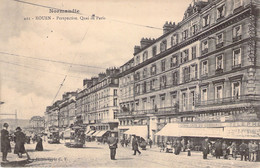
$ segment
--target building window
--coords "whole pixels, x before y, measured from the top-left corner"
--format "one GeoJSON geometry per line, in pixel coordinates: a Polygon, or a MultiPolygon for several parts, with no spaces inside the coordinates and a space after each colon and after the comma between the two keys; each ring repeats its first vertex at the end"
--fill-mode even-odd
{"type": "Polygon", "coordinates": [[[175,34],[171,37],[171,45],[174,46],[178,44],[178,36],[179,35],[175,34]]]}
{"type": "Polygon", "coordinates": [[[113,103],[114,106],[117,106],[117,98],[114,98],[113,103]]]}
{"type": "Polygon", "coordinates": [[[208,99],[207,98],[207,88],[203,88],[201,91],[201,100],[203,104],[207,104],[206,103],[208,99]]]}
{"type": "Polygon", "coordinates": [[[156,79],[152,79],[150,82],[150,90],[155,90],[155,85],[156,79]]]}
{"type": "Polygon", "coordinates": [[[136,56],[136,65],[140,64],[140,56],[138,56],[140,55],[136,56]]]}
{"type": "Polygon", "coordinates": [[[191,91],[190,94],[190,104],[193,110],[195,107],[195,91],[191,91]]]}
{"type": "Polygon", "coordinates": [[[223,71],[223,54],[216,56],[216,72],[219,73],[217,72],[222,73],[223,71]]]}
{"type": "Polygon", "coordinates": [[[135,78],[136,81],[140,80],[140,73],[138,72],[136,72],[135,77],[135,78]]]}
{"type": "Polygon", "coordinates": [[[157,52],[157,46],[154,46],[152,49],[152,56],[156,56],[157,52]]]}
{"type": "Polygon", "coordinates": [[[143,71],[143,78],[146,78],[147,76],[147,68],[144,68],[143,71]]]}
{"type": "Polygon", "coordinates": [[[182,34],[182,40],[186,40],[188,37],[188,29],[187,29],[183,31],[182,34]]]}
{"type": "Polygon", "coordinates": [[[177,55],[173,55],[170,60],[170,66],[171,68],[177,66],[178,64],[177,60],[178,62],[177,57],[177,55]]]}
{"type": "Polygon", "coordinates": [[[137,84],[135,89],[136,93],[136,94],[140,94],[140,84],[137,84]]]}
{"type": "Polygon", "coordinates": [[[209,15],[207,15],[203,17],[203,27],[205,27],[209,25],[209,15]]]}
{"type": "Polygon", "coordinates": [[[223,97],[223,85],[219,85],[215,86],[215,100],[221,100],[223,97]]]}
{"type": "Polygon", "coordinates": [[[154,97],[150,97],[150,100],[152,109],[156,109],[157,108],[155,102],[155,97],[153,96],[154,97]]]}
{"type": "Polygon", "coordinates": [[[172,95],[171,93],[171,106],[174,107],[176,106],[177,100],[177,93],[173,93],[172,95]]]}
{"type": "Polygon", "coordinates": [[[189,50],[187,49],[182,52],[181,53],[181,63],[184,63],[188,61],[189,57],[189,50]]]}
{"type": "Polygon", "coordinates": [[[160,89],[165,88],[166,88],[167,83],[167,79],[165,75],[164,75],[160,77],[160,89]]]}
{"type": "Polygon", "coordinates": [[[208,53],[208,40],[206,40],[202,42],[202,54],[204,54],[208,53]]]}
{"type": "Polygon", "coordinates": [[[225,5],[223,5],[217,8],[217,19],[223,18],[225,13],[225,5]]]}
{"type": "MultiPolygon", "coordinates": [[[[117,96],[117,89],[114,89],[114,96],[117,96]]],[[[101,94],[103,95],[103,93],[101,94]]],[[[102,97],[103,97],[104,96],[102,96],[102,97]]]]}
{"type": "Polygon", "coordinates": [[[192,49],[192,59],[195,59],[196,57],[196,46],[193,46],[192,49]]]}
{"type": "Polygon", "coordinates": [[[190,66],[190,79],[193,80],[197,79],[197,64],[194,64],[190,66]]]}
{"type": "Polygon", "coordinates": [[[155,75],[156,73],[156,65],[154,63],[151,67],[151,75],[155,75]]]}
{"type": "Polygon", "coordinates": [[[238,8],[238,7],[242,6],[242,0],[234,0],[234,9],[238,8]]]}
{"type": "Polygon", "coordinates": [[[176,71],[172,73],[172,79],[173,85],[178,85],[178,71],[176,71]]]}
{"type": "Polygon", "coordinates": [[[182,93],[182,104],[183,110],[186,110],[187,108],[187,94],[186,93],[182,93]]]}
{"type": "Polygon", "coordinates": [[[160,52],[162,52],[166,50],[167,48],[167,40],[163,40],[160,45],[160,52]]]}
{"type": "Polygon", "coordinates": [[[240,82],[238,81],[234,82],[232,82],[232,98],[235,99],[239,99],[240,97],[241,89],[240,82]]]}
{"type": "Polygon", "coordinates": [[[144,98],[142,101],[142,105],[143,105],[142,109],[145,110],[147,109],[147,98],[144,98]]]}
{"type": "Polygon", "coordinates": [[[233,68],[237,68],[241,67],[241,48],[234,50],[233,53],[233,68]]]}
{"type": "Polygon", "coordinates": [[[221,34],[217,34],[216,43],[216,48],[218,48],[222,47],[224,43],[223,42],[223,33],[219,33],[221,34]]]}
{"type": "Polygon", "coordinates": [[[165,95],[161,96],[160,97],[160,108],[164,108],[165,106],[165,95]]]}
{"type": "Polygon", "coordinates": [[[191,30],[192,35],[195,35],[197,33],[198,29],[197,26],[198,28],[197,24],[193,24],[195,25],[192,25],[191,30]]]}
{"type": "Polygon", "coordinates": [[[190,67],[187,67],[183,68],[183,82],[188,82],[190,79],[190,67]]]}
{"type": "Polygon", "coordinates": [[[161,70],[162,72],[165,71],[165,60],[162,60],[161,63],[161,70]]]}
{"type": "Polygon", "coordinates": [[[206,60],[202,62],[201,75],[203,76],[207,76],[208,72],[208,61],[206,60]]]}
{"type": "Polygon", "coordinates": [[[143,54],[143,62],[147,60],[148,58],[148,52],[146,50],[143,54]]]}
{"type": "Polygon", "coordinates": [[[143,93],[146,93],[147,89],[146,90],[147,85],[146,80],[143,84],[143,93]]]}
{"type": "Polygon", "coordinates": [[[242,39],[242,25],[237,25],[239,26],[235,26],[233,29],[233,42],[237,41],[242,39]]]}

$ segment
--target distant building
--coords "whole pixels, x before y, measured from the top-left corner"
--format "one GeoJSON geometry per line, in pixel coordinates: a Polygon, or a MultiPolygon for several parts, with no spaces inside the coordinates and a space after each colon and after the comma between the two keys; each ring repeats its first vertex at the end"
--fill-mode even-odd
{"type": "Polygon", "coordinates": [[[112,68],[106,69],[106,73],[100,73],[98,77],[93,77],[90,79],[86,79],[83,81],[84,89],[78,93],[76,100],[76,104],[77,110],[76,114],[83,116],[83,120],[84,124],[88,126],[88,131],[89,129],[98,130],[117,130],[118,125],[118,121],[116,115],[118,112],[118,79],[117,75],[120,69],[112,68]]]}
{"type": "Polygon", "coordinates": [[[30,131],[31,133],[35,133],[35,134],[44,132],[45,128],[45,121],[44,117],[38,116],[34,116],[30,119],[29,123],[30,127],[30,131]]]}

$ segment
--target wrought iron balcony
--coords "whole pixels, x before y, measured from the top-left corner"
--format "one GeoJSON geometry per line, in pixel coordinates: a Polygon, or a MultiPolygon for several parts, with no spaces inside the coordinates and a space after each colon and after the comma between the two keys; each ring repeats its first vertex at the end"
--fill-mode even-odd
{"type": "Polygon", "coordinates": [[[218,99],[213,99],[205,101],[199,101],[196,103],[196,107],[209,106],[215,106],[229,104],[247,103],[248,103],[256,101],[260,101],[260,96],[244,95],[239,95],[241,96],[230,97],[218,99]]]}
{"type": "Polygon", "coordinates": [[[117,114],[117,117],[121,117],[134,116],[145,116],[150,114],[157,115],[167,115],[176,114],[178,111],[178,107],[177,105],[175,106],[161,108],[157,108],[145,110],[126,111],[121,110],[120,113],[117,114]]]}

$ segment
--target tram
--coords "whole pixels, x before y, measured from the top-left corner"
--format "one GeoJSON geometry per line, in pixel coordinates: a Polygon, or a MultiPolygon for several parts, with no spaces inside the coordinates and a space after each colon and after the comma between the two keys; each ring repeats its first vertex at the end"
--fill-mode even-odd
{"type": "Polygon", "coordinates": [[[73,127],[66,129],[64,132],[65,145],[66,147],[75,148],[83,148],[83,147],[85,144],[85,128],[81,126],[73,126],[73,127]]]}

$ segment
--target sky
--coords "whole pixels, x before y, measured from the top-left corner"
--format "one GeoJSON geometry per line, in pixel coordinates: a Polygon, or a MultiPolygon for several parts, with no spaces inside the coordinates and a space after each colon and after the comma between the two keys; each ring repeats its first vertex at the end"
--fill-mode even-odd
{"type": "MultiPolygon", "coordinates": [[[[0,101],[6,102],[0,108],[0,113],[14,114],[17,110],[18,118],[23,119],[29,119],[33,116],[38,115],[43,116],[47,106],[52,105],[53,100],[59,100],[64,92],[73,91],[83,88],[83,79],[92,77],[110,67],[119,67],[132,58],[135,45],[140,45],[140,41],[142,37],[153,38],[158,38],[163,34],[162,27],[166,21],[170,21],[178,23],[182,20],[185,11],[192,0],[85,0],[20,0],[20,2],[13,0],[2,0],[0,8],[0,101]],[[75,9],[80,10],[80,14],[71,14],[49,13],[49,7],[63,9],[75,9]],[[103,20],[80,20],[81,16],[87,17],[93,15],[106,18],[103,20]],[[57,20],[56,16],[63,17],[77,17],[79,20],[57,20]],[[51,16],[52,20],[37,20],[36,16],[51,16]],[[57,96],[55,96],[65,76],[67,76],[57,96]],[[155,27],[149,29],[147,26],[155,27]]],[[[13,115],[8,116],[0,115],[0,118],[13,118],[13,115]]]]}

